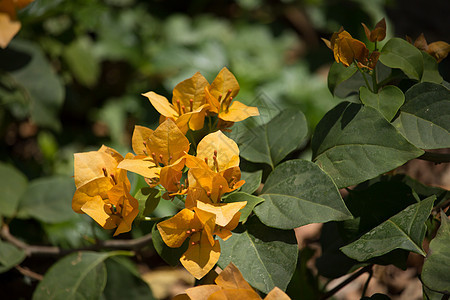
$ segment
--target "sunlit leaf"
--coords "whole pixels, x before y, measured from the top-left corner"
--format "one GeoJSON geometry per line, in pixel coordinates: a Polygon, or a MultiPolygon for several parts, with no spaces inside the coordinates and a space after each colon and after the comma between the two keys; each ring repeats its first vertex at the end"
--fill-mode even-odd
{"type": "Polygon", "coordinates": [[[392,120],[396,114],[398,110],[404,102],[405,97],[402,91],[398,87],[389,85],[384,87],[376,93],[372,93],[367,87],[363,86],[360,89],[360,98],[363,104],[373,107],[379,111],[388,121],[392,120]]]}
{"type": "Polygon", "coordinates": [[[381,51],[380,60],[383,64],[389,67],[394,68],[398,68],[402,70],[406,75],[412,79],[419,80],[422,78],[423,70],[423,58],[421,52],[416,48],[403,39],[397,38],[392,38],[385,44],[381,51]]]}
{"type": "Polygon", "coordinates": [[[247,203],[245,207],[240,210],[241,214],[239,222],[246,222],[247,219],[253,211],[254,208],[259,204],[265,200],[263,198],[251,195],[244,192],[234,192],[236,193],[232,193],[225,198],[224,201],[228,203],[235,202],[239,202],[246,201],[247,203]]]}
{"type": "Polygon", "coordinates": [[[439,84],[442,83],[443,79],[439,72],[438,65],[437,61],[434,58],[424,51],[422,51],[423,58],[424,64],[424,71],[421,80],[421,82],[431,82],[439,84]]]}

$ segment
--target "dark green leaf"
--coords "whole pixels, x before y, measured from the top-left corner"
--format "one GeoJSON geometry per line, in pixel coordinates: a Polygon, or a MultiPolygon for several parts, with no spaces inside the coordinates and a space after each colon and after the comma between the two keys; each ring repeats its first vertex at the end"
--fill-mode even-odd
{"type": "Polygon", "coordinates": [[[342,64],[341,63],[333,62],[333,63],[328,74],[328,87],[331,93],[334,94],[337,86],[351,77],[358,71],[357,67],[353,64],[348,67],[346,67],[342,64]]]}
{"type": "Polygon", "coordinates": [[[7,242],[5,242],[0,239],[0,273],[6,272],[7,271],[15,266],[19,264],[25,259],[26,255],[24,251],[11,244],[7,242]]]}
{"type": "Polygon", "coordinates": [[[266,226],[259,221],[256,217],[251,217],[246,224],[238,227],[230,238],[225,241],[220,240],[221,250],[221,255],[218,264],[223,269],[231,262],[236,265],[244,277],[251,285],[264,293],[268,293],[276,286],[283,290],[285,290],[295,270],[298,253],[298,247],[293,229],[288,231],[275,229],[266,226]]]}
{"type": "Polygon", "coordinates": [[[268,226],[284,229],[289,229],[312,223],[321,222],[325,222],[333,220],[344,220],[352,217],[344,203],[337,188],[330,177],[325,173],[315,164],[311,162],[303,160],[290,160],[278,166],[269,176],[265,184],[260,197],[266,200],[256,207],[254,211],[261,221],[268,226]]]}
{"type": "Polygon", "coordinates": [[[278,115],[266,124],[254,128],[249,131],[246,136],[247,140],[240,145],[240,155],[248,161],[265,163],[269,165],[273,168],[284,158],[291,152],[298,148],[307,136],[308,130],[306,119],[302,112],[295,110],[284,110],[278,115]]]}
{"type": "Polygon", "coordinates": [[[138,217],[139,219],[143,217],[148,216],[155,210],[159,203],[161,198],[160,191],[156,189],[148,187],[144,187],[137,191],[137,192],[134,197],[138,200],[139,204],[139,213],[138,217]]]}
{"type": "MultiPolygon", "coordinates": [[[[155,223],[152,229],[152,241],[155,249],[161,258],[163,258],[170,266],[175,266],[179,264],[179,259],[187,249],[189,244],[189,239],[186,240],[181,247],[177,248],[172,248],[166,245],[163,240],[159,232],[155,223]]],[[[160,221],[163,221],[169,218],[164,218],[164,219],[160,221]]]]}
{"type": "Polygon", "coordinates": [[[14,40],[10,45],[14,50],[25,53],[31,57],[30,62],[24,67],[9,74],[14,78],[14,79],[23,89],[32,102],[31,113],[31,117],[36,124],[57,130],[61,127],[60,122],[57,114],[64,101],[64,89],[60,78],[56,76],[51,66],[38,46],[29,42],[18,40],[14,40]]]}
{"type": "Polygon", "coordinates": [[[58,223],[67,221],[76,216],[71,207],[71,201],[76,188],[72,177],[54,176],[54,177],[40,178],[32,181],[28,187],[20,202],[17,216],[20,218],[27,218],[31,217],[47,223],[58,223]]]}
{"type": "Polygon", "coordinates": [[[440,85],[432,83],[419,83],[410,88],[405,94],[406,99],[405,103],[400,110],[400,115],[393,123],[402,134],[414,145],[423,149],[433,149],[450,147],[450,90],[440,85]]]}
{"type": "Polygon", "coordinates": [[[359,261],[365,261],[371,258],[383,255],[395,249],[402,249],[420,254],[425,256],[425,252],[422,248],[422,245],[426,230],[425,222],[429,216],[436,197],[432,196],[420,202],[409,206],[405,209],[365,234],[360,238],[354,242],[341,248],[341,251],[348,256],[359,261]]]}
{"type": "Polygon", "coordinates": [[[381,51],[379,60],[385,65],[392,68],[398,68],[402,70],[408,77],[412,79],[419,80],[422,78],[423,70],[423,59],[421,51],[406,41],[402,39],[398,38],[392,38],[385,44],[381,51]]]}
{"type": "Polygon", "coordinates": [[[317,126],[312,141],[313,158],[324,171],[331,176],[339,188],[345,187],[359,183],[391,170],[425,153],[411,144],[374,108],[353,103],[342,102],[326,114],[317,126]]]}
{"type": "Polygon", "coordinates": [[[450,221],[446,215],[446,214],[441,211],[441,225],[434,239],[430,243],[430,249],[424,264],[421,277],[424,284],[429,288],[435,291],[443,293],[450,294],[450,247],[449,249],[450,241],[450,221]]]}
{"type": "Polygon", "coordinates": [[[250,194],[254,193],[259,187],[261,183],[262,175],[262,170],[259,170],[255,172],[242,172],[241,175],[241,180],[245,180],[245,184],[241,187],[240,191],[250,194]]]}
{"type": "Polygon", "coordinates": [[[104,262],[107,258],[117,255],[129,255],[129,252],[121,251],[105,252],[101,253],[97,252],[81,251],[69,255],[60,260],[51,267],[45,275],[43,280],[39,283],[33,296],[33,300],[48,299],[60,299],[65,300],[86,299],[90,299],[94,300],[99,299],[102,292],[105,287],[107,278],[107,274],[104,262]]]}
{"type": "Polygon", "coordinates": [[[424,66],[424,71],[422,77],[421,82],[431,82],[439,84],[443,83],[443,79],[439,72],[437,60],[424,51],[421,51],[423,56],[424,66]]]}
{"type": "Polygon", "coordinates": [[[12,166],[0,162],[0,191],[1,189],[0,198],[0,216],[10,217],[15,214],[21,198],[26,189],[28,182],[27,178],[18,170],[12,166]]]}
{"type": "Polygon", "coordinates": [[[255,206],[259,204],[264,201],[264,199],[259,197],[255,196],[242,192],[235,192],[224,198],[224,202],[228,203],[233,202],[238,202],[247,201],[247,203],[245,207],[240,210],[241,214],[239,222],[245,222],[252,212],[255,206]]]}
{"type": "Polygon", "coordinates": [[[106,286],[103,292],[105,299],[123,299],[152,300],[154,298],[148,284],[142,280],[136,266],[128,258],[122,257],[113,257],[106,261],[107,277],[107,281],[106,286]]]}
{"type": "Polygon", "coordinates": [[[398,87],[394,86],[386,86],[380,90],[379,90],[377,94],[373,93],[366,87],[362,86],[360,89],[360,98],[362,103],[366,105],[370,106],[376,109],[389,121],[393,119],[397,112],[399,108],[403,105],[405,98],[404,94],[398,87]]]}

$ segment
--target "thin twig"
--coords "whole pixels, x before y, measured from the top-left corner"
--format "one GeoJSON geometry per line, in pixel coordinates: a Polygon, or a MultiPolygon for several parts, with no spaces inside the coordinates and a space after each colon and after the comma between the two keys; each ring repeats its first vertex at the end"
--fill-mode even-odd
{"type": "Polygon", "coordinates": [[[365,296],[369,283],[373,275],[373,270],[372,268],[368,271],[369,275],[369,276],[364,285],[361,297],[362,299],[365,296]]]}
{"type": "Polygon", "coordinates": [[[340,284],[323,295],[320,299],[323,300],[327,299],[331,297],[348,284],[363,274],[372,270],[373,264],[361,268],[361,269],[354,273],[348,278],[340,284]]]}
{"type": "Polygon", "coordinates": [[[43,279],[43,275],[36,273],[25,267],[21,267],[20,265],[17,265],[15,268],[22,274],[25,276],[32,278],[36,280],[40,281],[43,279]]]}
{"type": "Polygon", "coordinates": [[[27,256],[56,256],[68,254],[73,252],[89,250],[101,250],[105,249],[120,250],[138,250],[144,247],[150,243],[152,239],[152,235],[148,234],[136,239],[99,241],[95,244],[90,246],[73,249],[63,249],[53,246],[48,246],[30,245],[20,240],[11,234],[7,225],[4,224],[0,232],[0,237],[6,241],[23,250],[24,250],[27,256]]]}

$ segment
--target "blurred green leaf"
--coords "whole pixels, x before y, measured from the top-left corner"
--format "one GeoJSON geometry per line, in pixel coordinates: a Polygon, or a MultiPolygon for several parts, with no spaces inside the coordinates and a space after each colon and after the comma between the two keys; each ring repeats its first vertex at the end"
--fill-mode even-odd
{"type": "Polygon", "coordinates": [[[151,300],[155,299],[147,283],[141,279],[140,275],[135,265],[126,257],[117,256],[105,261],[107,272],[107,281],[106,286],[103,292],[105,299],[116,299],[151,300]]]}
{"type": "Polygon", "coordinates": [[[393,123],[396,128],[412,143],[417,147],[424,149],[429,149],[446,148],[450,147],[450,90],[441,85],[433,83],[418,83],[409,89],[405,94],[406,99],[405,103],[400,109],[400,115],[393,123]]]}
{"type": "Polygon", "coordinates": [[[430,249],[423,266],[421,278],[424,284],[429,288],[437,292],[448,294],[450,294],[450,276],[449,272],[450,268],[450,247],[449,249],[450,241],[450,221],[445,213],[441,211],[441,225],[434,239],[430,243],[430,249]]]}
{"type": "Polygon", "coordinates": [[[308,133],[308,128],[305,116],[302,112],[293,110],[284,110],[270,121],[266,124],[250,129],[244,137],[240,139],[240,155],[248,161],[265,163],[269,165],[273,168],[289,154],[300,146],[304,141],[308,133]]]}
{"type": "Polygon", "coordinates": [[[73,178],[62,176],[54,176],[41,178],[31,181],[27,189],[20,202],[17,216],[20,218],[35,218],[42,222],[51,223],[58,223],[67,221],[76,216],[71,207],[71,202],[75,189],[73,178]]]}
{"type": "Polygon", "coordinates": [[[425,153],[411,144],[374,108],[353,103],[342,102],[326,114],[316,128],[312,141],[313,159],[334,181],[339,188],[345,187],[359,183],[391,170],[425,153]]]}
{"type": "Polygon", "coordinates": [[[393,119],[397,112],[404,102],[405,98],[404,94],[398,87],[389,85],[384,87],[376,93],[372,93],[367,87],[363,86],[360,89],[360,98],[362,103],[366,105],[370,106],[378,110],[389,122],[393,119]]]}
{"type": "Polygon", "coordinates": [[[402,70],[409,78],[417,80],[421,80],[424,69],[424,65],[423,58],[421,51],[409,43],[405,40],[398,38],[392,38],[385,44],[381,51],[379,60],[385,65],[391,68],[398,68],[402,70]]]}
{"type": "Polygon", "coordinates": [[[61,126],[58,114],[61,107],[64,101],[64,90],[61,79],[55,73],[53,69],[38,46],[30,42],[16,39],[9,45],[15,50],[30,56],[31,60],[27,65],[17,70],[10,73],[18,85],[22,86],[24,92],[31,100],[31,116],[33,121],[38,125],[56,130],[60,130],[61,126]]]}
{"type": "Polygon", "coordinates": [[[7,242],[5,242],[0,239],[0,274],[7,271],[15,266],[19,264],[25,259],[26,255],[24,251],[11,244],[7,242]]]}
{"type": "Polygon", "coordinates": [[[64,59],[75,78],[82,84],[88,87],[93,87],[96,83],[100,74],[100,61],[95,55],[93,51],[92,41],[86,36],[80,37],[64,48],[64,52],[63,55],[64,59]]]}
{"type": "Polygon", "coordinates": [[[4,163],[0,162],[0,190],[2,191],[0,194],[0,216],[11,217],[15,214],[19,205],[19,202],[22,196],[25,192],[28,184],[27,178],[18,170],[12,166],[4,163]]]}
{"type": "Polygon", "coordinates": [[[224,200],[225,203],[238,202],[247,201],[247,203],[245,207],[240,210],[241,214],[239,222],[246,222],[248,218],[253,211],[253,208],[265,200],[262,198],[251,195],[244,192],[236,192],[227,196],[224,200]]]}
{"type": "Polygon", "coordinates": [[[365,261],[371,258],[383,255],[395,249],[403,249],[417,253],[425,256],[426,254],[422,248],[422,245],[426,230],[425,222],[429,217],[436,196],[432,196],[420,202],[409,206],[405,209],[365,234],[360,238],[354,242],[342,247],[341,250],[346,255],[359,261],[365,261]]]}
{"type": "Polygon", "coordinates": [[[240,191],[250,194],[254,193],[259,187],[261,183],[262,175],[262,170],[259,170],[255,172],[242,172],[241,175],[241,180],[245,180],[245,184],[241,187],[240,191]]]}
{"type": "Polygon", "coordinates": [[[265,225],[282,229],[290,229],[312,223],[332,221],[333,220],[343,220],[352,218],[341,197],[337,188],[330,177],[325,173],[315,164],[308,161],[298,159],[287,161],[279,165],[269,176],[259,197],[266,200],[254,209],[256,214],[265,225]]]}
{"type": "Polygon", "coordinates": [[[66,300],[85,299],[99,299],[106,284],[107,278],[107,273],[104,261],[111,256],[120,255],[129,255],[131,252],[121,251],[116,251],[99,253],[99,252],[80,251],[71,254],[58,261],[48,270],[43,279],[38,285],[33,295],[33,300],[48,299],[62,299],[66,300]]]}
{"type": "Polygon", "coordinates": [[[251,285],[264,293],[268,293],[276,286],[283,290],[285,290],[295,270],[298,253],[298,248],[294,232],[293,230],[281,230],[268,227],[261,223],[256,217],[251,217],[244,226],[240,226],[233,231],[233,235],[225,241],[220,240],[221,254],[218,264],[223,270],[231,261],[240,270],[244,278],[251,285]]]}

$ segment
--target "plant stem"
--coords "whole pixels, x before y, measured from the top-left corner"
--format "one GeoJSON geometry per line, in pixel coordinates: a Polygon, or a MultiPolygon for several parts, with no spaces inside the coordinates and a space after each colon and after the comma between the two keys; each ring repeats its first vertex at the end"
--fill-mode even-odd
{"type": "Polygon", "coordinates": [[[371,90],[371,88],[368,81],[366,77],[366,75],[361,69],[358,65],[355,59],[354,62],[354,63],[359,71],[360,71],[366,84],[366,85],[370,91],[374,92],[372,88],[371,90]]]}
{"type": "Polygon", "coordinates": [[[372,79],[373,91],[376,93],[378,93],[377,75],[376,69],[377,70],[376,66],[375,66],[372,72],[372,79]]]}
{"type": "Polygon", "coordinates": [[[340,284],[334,288],[323,295],[320,299],[323,300],[327,299],[331,297],[348,284],[363,274],[372,270],[372,266],[374,266],[372,264],[362,268],[356,272],[352,274],[352,275],[340,284]]]}

